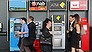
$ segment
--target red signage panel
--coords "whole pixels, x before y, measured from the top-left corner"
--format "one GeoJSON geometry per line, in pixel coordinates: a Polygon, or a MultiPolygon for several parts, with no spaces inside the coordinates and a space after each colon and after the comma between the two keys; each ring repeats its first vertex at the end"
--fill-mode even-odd
{"type": "Polygon", "coordinates": [[[70,1],[70,10],[88,10],[88,4],[87,0],[83,0],[79,1],[70,1]]]}
{"type": "Polygon", "coordinates": [[[30,10],[47,10],[46,2],[44,1],[30,1],[29,11],[30,10]]]}

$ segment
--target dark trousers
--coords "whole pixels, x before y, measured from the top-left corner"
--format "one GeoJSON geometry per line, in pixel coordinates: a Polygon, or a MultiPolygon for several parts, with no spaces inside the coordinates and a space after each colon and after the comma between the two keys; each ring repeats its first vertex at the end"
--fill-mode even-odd
{"type": "Polygon", "coordinates": [[[48,45],[42,44],[41,46],[41,50],[44,52],[52,52],[52,45],[48,45]]]}
{"type": "Polygon", "coordinates": [[[71,50],[71,41],[69,37],[67,35],[66,39],[65,48],[65,52],[70,52],[71,50]]]}
{"type": "Polygon", "coordinates": [[[34,44],[34,40],[30,40],[30,44],[29,49],[30,47],[31,52],[36,52],[36,51],[33,45],[34,44]]]}

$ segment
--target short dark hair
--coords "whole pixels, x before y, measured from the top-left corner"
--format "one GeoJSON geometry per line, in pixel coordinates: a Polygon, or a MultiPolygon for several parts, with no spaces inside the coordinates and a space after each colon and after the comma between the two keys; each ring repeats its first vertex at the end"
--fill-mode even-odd
{"type": "Polygon", "coordinates": [[[73,15],[68,16],[73,18],[75,16],[73,15]]]}
{"type": "Polygon", "coordinates": [[[28,17],[33,21],[34,21],[34,17],[30,16],[28,17]]]}
{"type": "Polygon", "coordinates": [[[26,23],[27,21],[27,19],[23,17],[23,18],[20,19],[24,20],[26,23]]]}

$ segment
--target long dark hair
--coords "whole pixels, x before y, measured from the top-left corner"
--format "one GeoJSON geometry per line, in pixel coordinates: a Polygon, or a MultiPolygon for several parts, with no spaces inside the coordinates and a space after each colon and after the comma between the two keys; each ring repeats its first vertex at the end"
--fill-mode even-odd
{"type": "Polygon", "coordinates": [[[77,22],[81,21],[79,20],[80,18],[81,17],[77,14],[75,14],[74,17],[75,17],[75,21],[77,22]]]}
{"type": "Polygon", "coordinates": [[[81,17],[77,14],[74,15],[75,19],[75,23],[76,21],[75,25],[78,24],[81,26],[80,18],[81,17]]]}
{"type": "Polygon", "coordinates": [[[49,19],[47,17],[43,22],[42,29],[43,31],[46,27],[48,22],[50,21],[53,22],[49,19]]]}

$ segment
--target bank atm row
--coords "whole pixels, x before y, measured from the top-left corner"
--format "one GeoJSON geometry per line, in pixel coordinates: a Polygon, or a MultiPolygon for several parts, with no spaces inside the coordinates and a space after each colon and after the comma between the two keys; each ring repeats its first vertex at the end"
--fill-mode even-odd
{"type": "MultiPolygon", "coordinates": [[[[52,15],[51,17],[52,23],[52,27],[53,37],[52,41],[53,45],[53,49],[65,49],[65,15],[52,15]]],[[[19,38],[19,34],[18,36],[17,32],[20,31],[21,27],[20,18],[10,18],[9,22],[10,26],[9,25],[10,29],[10,51],[19,51],[19,47],[17,46],[18,44],[19,38]]],[[[42,21],[34,21],[34,22],[36,26],[36,39],[39,39],[39,36],[43,34],[42,33],[40,30],[42,29],[42,21]]]]}

